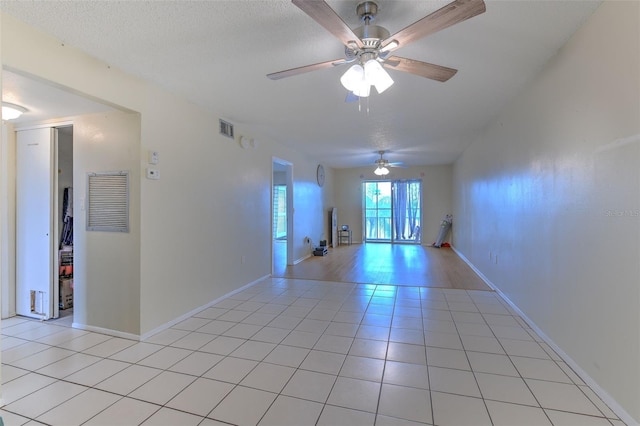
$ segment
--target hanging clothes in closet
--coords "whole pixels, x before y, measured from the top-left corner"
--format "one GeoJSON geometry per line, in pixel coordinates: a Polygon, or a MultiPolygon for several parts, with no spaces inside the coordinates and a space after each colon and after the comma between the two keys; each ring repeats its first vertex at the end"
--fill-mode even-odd
{"type": "Polygon", "coordinates": [[[64,187],[62,212],[63,218],[63,226],[60,243],[60,249],[64,246],[73,246],[73,191],[72,187],[64,187]]]}

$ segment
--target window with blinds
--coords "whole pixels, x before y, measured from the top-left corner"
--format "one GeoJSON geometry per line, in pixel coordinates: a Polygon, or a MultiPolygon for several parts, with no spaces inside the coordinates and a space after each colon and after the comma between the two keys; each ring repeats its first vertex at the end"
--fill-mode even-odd
{"type": "Polygon", "coordinates": [[[87,231],[93,231],[116,232],[129,232],[129,173],[121,171],[119,172],[89,173],[87,185],[87,231]]]}

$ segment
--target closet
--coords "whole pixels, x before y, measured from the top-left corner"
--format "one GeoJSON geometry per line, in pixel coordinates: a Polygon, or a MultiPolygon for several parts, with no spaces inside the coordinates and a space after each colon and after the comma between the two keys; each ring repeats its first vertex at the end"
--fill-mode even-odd
{"type": "Polygon", "coordinates": [[[73,126],[58,128],[57,147],[58,180],[57,178],[58,208],[57,216],[58,224],[58,276],[60,316],[66,316],[72,313],[73,301],[73,215],[73,126]]]}
{"type": "Polygon", "coordinates": [[[70,314],[73,302],[73,129],[70,125],[56,127],[39,126],[16,130],[16,314],[45,320],[58,317],[60,313],[70,314]]]}

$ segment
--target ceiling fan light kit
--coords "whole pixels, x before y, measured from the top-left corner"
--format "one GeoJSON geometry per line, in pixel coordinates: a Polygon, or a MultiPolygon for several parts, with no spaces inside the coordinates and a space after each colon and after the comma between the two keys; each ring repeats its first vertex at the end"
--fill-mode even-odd
{"type": "Polygon", "coordinates": [[[19,117],[24,113],[28,111],[27,109],[21,106],[14,104],[6,102],[2,102],[2,120],[10,120],[15,119],[19,117]]]}
{"type": "Polygon", "coordinates": [[[378,175],[379,176],[386,176],[388,173],[389,175],[389,169],[383,166],[379,166],[374,170],[374,174],[378,175]]]}
{"type": "Polygon", "coordinates": [[[383,26],[371,25],[378,11],[378,5],[372,1],[365,1],[357,5],[356,13],[365,25],[352,30],[324,0],[291,0],[295,5],[331,33],[344,44],[345,59],[336,59],[268,74],[269,78],[275,80],[348,63],[356,62],[340,78],[341,83],[349,92],[358,97],[368,97],[373,85],[378,93],[382,93],[393,84],[393,80],[383,67],[409,73],[437,81],[444,82],[456,74],[457,70],[417,60],[395,56],[391,56],[391,52],[398,48],[485,12],[486,6],[483,0],[455,0],[441,8],[392,35],[383,26]]]}

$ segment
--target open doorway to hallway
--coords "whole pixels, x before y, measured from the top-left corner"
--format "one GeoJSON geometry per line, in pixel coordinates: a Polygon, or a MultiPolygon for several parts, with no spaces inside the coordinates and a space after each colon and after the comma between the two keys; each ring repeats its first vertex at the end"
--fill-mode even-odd
{"type": "Polygon", "coordinates": [[[288,265],[293,264],[292,257],[292,227],[293,195],[292,164],[284,160],[274,158],[272,165],[272,243],[272,273],[276,273],[284,271],[288,265]]]}

